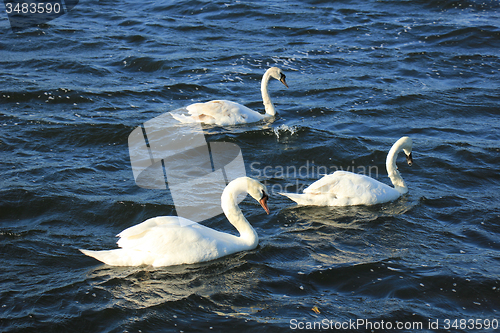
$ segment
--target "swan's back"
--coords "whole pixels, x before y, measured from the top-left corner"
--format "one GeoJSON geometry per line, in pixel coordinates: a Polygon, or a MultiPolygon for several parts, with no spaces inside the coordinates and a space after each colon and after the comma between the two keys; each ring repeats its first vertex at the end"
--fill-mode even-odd
{"type": "Polygon", "coordinates": [[[202,122],[206,124],[229,125],[233,125],[245,123],[256,122],[262,120],[265,116],[243,105],[231,101],[223,100],[215,100],[203,103],[195,103],[188,106],[186,108],[190,116],[176,114],[172,113],[172,116],[179,121],[184,122],[202,122]]]}
{"type": "Polygon", "coordinates": [[[163,216],[149,219],[139,224],[126,229],[116,236],[121,238],[117,242],[118,246],[123,249],[147,252],[154,252],[158,253],[158,249],[161,249],[163,254],[166,254],[169,249],[164,246],[170,242],[174,246],[182,246],[185,241],[196,241],[200,237],[196,227],[201,225],[185,218],[174,216],[163,216]]]}
{"type": "Polygon", "coordinates": [[[170,216],[149,219],[137,225],[124,230],[118,235],[119,239],[117,243],[120,249],[101,251],[80,250],[85,254],[113,266],[138,266],[142,265],[163,266],[186,264],[209,261],[242,250],[240,238],[233,235],[217,231],[192,221],[180,217],[170,216]]]}
{"type": "Polygon", "coordinates": [[[345,171],[337,171],[332,174],[326,175],[317,181],[313,183],[303,191],[303,194],[284,194],[299,204],[304,205],[338,206],[359,205],[370,205],[387,202],[397,199],[401,194],[393,188],[370,177],[363,175],[345,171]]]}
{"type": "Polygon", "coordinates": [[[158,217],[151,218],[141,223],[126,229],[121,232],[117,236],[124,240],[129,239],[139,238],[143,233],[148,231],[157,226],[165,225],[178,226],[185,226],[197,223],[182,217],[172,216],[160,216],[158,217]]]}

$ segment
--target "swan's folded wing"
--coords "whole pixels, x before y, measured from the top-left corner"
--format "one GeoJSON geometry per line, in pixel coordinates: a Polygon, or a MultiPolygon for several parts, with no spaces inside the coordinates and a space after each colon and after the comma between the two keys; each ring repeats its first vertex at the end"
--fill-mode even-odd
{"type": "Polygon", "coordinates": [[[323,177],[313,183],[302,192],[309,194],[325,194],[330,193],[334,194],[336,192],[335,190],[338,186],[342,176],[339,172],[335,172],[335,173],[323,176],[323,177]]]}
{"type": "Polygon", "coordinates": [[[345,171],[337,171],[332,174],[327,175],[312,184],[304,190],[304,193],[315,195],[326,195],[340,199],[362,198],[362,197],[368,195],[374,186],[378,186],[379,182],[367,176],[345,171]]]}
{"type": "Polygon", "coordinates": [[[200,121],[208,124],[231,125],[250,122],[254,122],[262,120],[263,116],[257,112],[254,111],[243,105],[231,101],[223,100],[208,101],[210,102],[192,104],[186,107],[191,117],[197,121],[200,121]]]}
{"type": "Polygon", "coordinates": [[[197,223],[186,225],[180,224],[161,224],[146,230],[137,238],[122,238],[118,241],[118,245],[131,257],[141,258],[142,262],[156,266],[176,265],[178,264],[199,262],[213,259],[212,256],[217,257],[218,252],[216,239],[209,236],[213,233],[219,233],[216,231],[205,227],[197,223]]]}
{"type": "Polygon", "coordinates": [[[234,113],[239,111],[241,105],[230,101],[222,100],[214,100],[209,102],[201,103],[195,103],[185,107],[192,116],[200,116],[211,117],[215,118],[223,116],[228,116],[234,113]]]}
{"type": "Polygon", "coordinates": [[[141,223],[131,227],[127,228],[116,236],[122,239],[136,239],[141,237],[146,232],[157,226],[164,225],[173,225],[184,226],[197,223],[195,222],[181,217],[173,216],[162,216],[158,217],[151,218],[141,223]]]}

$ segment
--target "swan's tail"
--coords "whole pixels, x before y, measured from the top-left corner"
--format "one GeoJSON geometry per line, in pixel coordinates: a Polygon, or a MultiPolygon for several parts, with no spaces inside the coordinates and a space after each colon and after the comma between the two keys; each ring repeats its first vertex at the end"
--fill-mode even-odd
{"type": "Polygon", "coordinates": [[[311,205],[312,203],[308,196],[304,194],[288,193],[278,193],[280,194],[287,197],[298,204],[299,205],[311,205]]]}
{"type": "Polygon", "coordinates": [[[94,258],[106,264],[113,266],[138,266],[146,264],[149,264],[148,259],[144,255],[142,251],[119,249],[97,251],[80,249],[81,252],[86,255],[94,258]]]}
{"type": "Polygon", "coordinates": [[[183,114],[179,114],[173,113],[171,112],[172,117],[176,120],[183,123],[194,123],[197,121],[190,116],[187,116],[183,114]]]}

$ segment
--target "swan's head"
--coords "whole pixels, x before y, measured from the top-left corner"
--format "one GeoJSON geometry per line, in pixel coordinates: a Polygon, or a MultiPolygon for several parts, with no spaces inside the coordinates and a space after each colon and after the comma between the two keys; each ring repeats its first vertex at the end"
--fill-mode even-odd
{"type": "Polygon", "coordinates": [[[247,178],[247,191],[254,199],[260,203],[260,204],[266,212],[268,215],[270,212],[267,203],[268,198],[267,191],[266,187],[258,181],[251,178],[247,178]]]}
{"type": "Polygon", "coordinates": [[[398,140],[399,141],[401,142],[401,148],[405,154],[407,163],[410,166],[412,166],[413,162],[412,155],[412,141],[410,137],[405,136],[398,140]]]}
{"type": "Polygon", "coordinates": [[[411,166],[412,166],[413,162],[412,156],[411,152],[407,155],[406,156],[406,160],[408,165],[411,166]]]}
{"type": "Polygon", "coordinates": [[[288,88],[288,86],[286,82],[286,77],[285,75],[280,68],[276,67],[271,67],[268,71],[270,76],[274,78],[282,83],[288,88]]]}

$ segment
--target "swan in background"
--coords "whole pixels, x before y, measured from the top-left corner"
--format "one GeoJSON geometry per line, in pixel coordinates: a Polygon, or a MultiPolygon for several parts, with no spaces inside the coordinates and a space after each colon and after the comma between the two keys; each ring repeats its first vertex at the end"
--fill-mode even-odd
{"type": "Polygon", "coordinates": [[[267,203],[266,187],[256,180],[246,177],[241,177],[230,182],[223,191],[221,198],[221,205],[224,213],[229,221],[239,232],[239,236],[217,231],[182,217],[170,216],[164,216],[152,218],[122,231],[117,237],[121,237],[117,243],[120,249],[107,250],[101,251],[79,250],[83,253],[109,265],[116,266],[137,266],[141,265],[166,266],[195,263],[213,260],[227,255],[256,248],[258,244],[258,236],[256,232],[246,219],[236,203],[236,199],[239,194],[248,193],[261,204],[265,211],[269,214],[267,203]]]}
{"type": "Polygon", "coordinates": [[[275,116],[276,111],[268,92],[268,84],[270,79],[273,78],[280,81],[288,88],[285,75],[279,67],[271,67],[265,73],[261,82],[261,90],[263,102],[265,109],[264,115],[243,105],[227,100],[215,100],[203,103],[198,103],[192,104],[186,107],[189,115],[172,113],[171,114],[175,119],[183,123],[194,123],[199,122],[203,123],[223,126],[257,122],[275,116]]]}
{"type": "Polygon", "coordinates": [[[371,205],[383,203],[395,200],[409,191],[399,172],[396,165],[396,158],[401,150],[405,153],[408,165],[411,166],[413,162],[412,157],[412,139],[406,136],[396,141],[388,153],[386,161],[386,167],[388,175],[395,187],[391,187],[367,176],[346,171],[337,171],[331,174],[325,176],[313,183],[303,191],[303,194],[281,193],[300,205],[333,206],[366,205],[371,205]]]}

